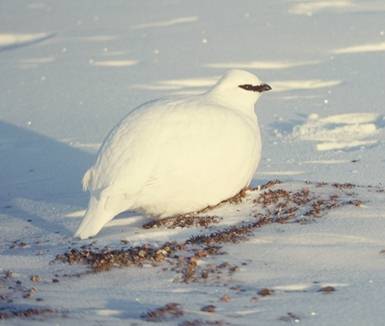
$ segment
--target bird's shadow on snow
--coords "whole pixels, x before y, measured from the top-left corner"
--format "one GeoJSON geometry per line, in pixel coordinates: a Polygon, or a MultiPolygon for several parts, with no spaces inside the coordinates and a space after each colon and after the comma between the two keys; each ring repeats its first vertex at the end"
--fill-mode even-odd
{"type": "Polygon", "coordinates": [[[82,192],[80,181],[84,172],[92,161],[93,155],[82,151],[30,130],[0,121],[0,178],[2,187],[0,189],[0,213],[12,214],[12,217],[17,218],[29,223],[38,228],[50,233],[58,231],[62,234],[67,235],[74,233],[68,229],[64,218],[48,209],[63,209],[70,207],[82,208],[86,206],[88,198],[86,194],[82,192]]]}

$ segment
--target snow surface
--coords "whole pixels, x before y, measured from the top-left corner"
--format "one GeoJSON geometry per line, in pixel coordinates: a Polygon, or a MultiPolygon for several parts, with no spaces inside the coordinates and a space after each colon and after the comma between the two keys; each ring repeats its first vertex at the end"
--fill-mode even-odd
{"type": "MultiPolygon", "coordinates": [[[[369,193],[363,187],[353,191],[366,202],[361,208],[347,206],[330,211],[327,215],[308,224],[274,224],[258,229],[248,241],[224,246],[227,255],[211,258],[218,262],[225,260],[242,267],[226,281],[227,285],[214,283],[201,284],[173,282],[175,275],[160,268],[127,268],[73,278],[59,278],[60,283],[52,283],[51,279],[82,267],[50,262],[69,247],[79,247],[84,243],[71,238],[87,205],[87,195],[81,191],[80,178],[93,160],[98,146],[109,130],[134,107],[148,100],[170,94],[191,94],[203,92],[227,69],[238,68],[249,70],[271,85],[274,91],[262,96],[257,107],[263,138],[262,162],[255,176],[255,186],[277,177],[289,186],[297,181],[346,182],[363,185],[377,185],[384,182],[385,144],[385,6],[383,0],[263,1],[242,0],[184,1],[177,0],[137,1],[21,1],[5,0],[0,3],[0,80],[2,92],[0,100],[0,273],[10,270],[25,288],[36,287],[37,291],[31,298],[23,298],[15,292],[12,304],[48,307],[61,312],[51,317],[29,320],[11,319],[4,322],[10,324],[144,324],[140,314],[170,302],[179,302],[185,310],[185,317],[163,322],[176,325],[184,320],[221,320],[238,325],[281,325],[287,323],[318,325],[382,325],[384,318],[385,257],[379,252],[385,248],[384,193],[369,193]],[[252,300],[259,288],[274,288],[274,295],[252,300]],[[325,284],[335,287],[336,291],[327,295],[316,291],[325,284]],[[212,314],[200,311],[201,306],[215,304],[218,310],[212,314]],[[30,275],[41,275],[42,282],[31,283],[30,275]],[[225,293],[232,297],[228,303],[218,301],[225,293]],[[25,244],[11,248],[16,240],[25,244]],[[231,285],[241,290],[230,290],[231,285]]],[[[115,220],[95,239],[98,246],[118,245],[121,239],[145,244],[185,238],[200,231],[196,229],[140,229],[146,217],[132,216],[115,220]]],[[[244,202],[234,220],[243,219],[244,202]]],[[[0,296],[6,288],[0,281],[0,296]]],[[[229,216],[230,208],[222,216],[229,216]]]]}

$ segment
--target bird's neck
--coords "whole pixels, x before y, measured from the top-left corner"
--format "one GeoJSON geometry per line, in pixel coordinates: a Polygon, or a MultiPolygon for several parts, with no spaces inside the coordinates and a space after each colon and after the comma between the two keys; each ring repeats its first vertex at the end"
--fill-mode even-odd
{"type": "Polygon", "coordinates": [[[256,118],[254,108],[255,104],[255,100],[246,98],[242,99],[238,96],[233,94],[224,94],[221,92],[212,91],[205,94],[209,101],[221,106],[240,112],[249,116],[254,119],[256,118]]]}

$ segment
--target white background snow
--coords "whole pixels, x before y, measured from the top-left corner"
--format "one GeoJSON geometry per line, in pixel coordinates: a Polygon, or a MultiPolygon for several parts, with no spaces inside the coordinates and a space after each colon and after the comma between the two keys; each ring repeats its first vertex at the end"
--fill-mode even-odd
{"type": "MultiPolygon", "coordinates": [[[[12,270],[26,283],[32,274],[41,274],[47,279],[53,278],[47,263],[73,243],[71,237],[87,204],[88,196],[80,190],[81,176],[94,159],[97,148],[109,130],[134,107],[147,100],[172,94],[178,95],[204,92],[226,69],[239,68],[255,73],[274,90],[262,96],[256,107],[262,130],[263,158],[253,184],[261,184],[269,180],[343,182],[365,185],[379,185],[385,181],[385,4],[383,0],[302,0],[236,1],[224,0],[74,1],[37,1],[5,0],[0,3],[0,271],[12,270]],[[24,241],[29,246],[19,249],[8,249],[14,240],[24,241]],[[38,240],[43,243],[36,247],[33,243],[38,240]]],[[[302,318],[296,322],[308,325],[382,325],[384,317],[385,257],[379,253],[385,246],[385,196],[377,195],[362,208],[344,207],[309,225],[272,225],[258,230],[249,242],[227,248],[230,257],[251,262],[234,276],[231,282],[241,284],[251,292],[263,287],[275,288],[280,293],[252,304],[242,295],[219,309],[215,317],[239,325],[261,325],[286,324],[279,317],[291,311],[302,318]],[[310,292],[314,282],[333,285],[339,290],[329,295],[310,292]]],[[[199,306],[214,302],[225,291],[221,286],[172,283],[172,276],[150,269],[126,269],[53,283],[47,282],[36,286],[43,301],[34,305],[47,305],[66,313],[66,317],[33,321],[39,323],[67,325],[77,323],[141,324],[140,314],[170,301],[180,302],[189,312],[205,319],[210,317],[199,311],[199,306]]],[[[128,238],[138,226],[134,220],[115,220],[96,238],[102,245],[128,238]]],[[[168,230],[141,232],[141,240],[168,239],[168,230]]],[[[18,324],[33,322],[14,319],[6,322],[18,324]]],[[[31,303],[21,298],[18,303],[31,303]]]]}

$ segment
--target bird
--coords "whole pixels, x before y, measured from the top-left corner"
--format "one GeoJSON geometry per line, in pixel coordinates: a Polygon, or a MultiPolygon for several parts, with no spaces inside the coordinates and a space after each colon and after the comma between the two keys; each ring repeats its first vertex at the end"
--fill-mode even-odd
{"type": "Polygon", "coordinates": [[[138,211],[157,219],[196,212],[219,203],[234,196],[249,185],[260,161],[262,148],[260,129],[254,107],[262,92],[272,90],[269,85],[261,82],[257,76],[244,70],[233,69],[226,72],[208,91],[198,95],[180,96],[158,99],[142,104],[133,110],[110,131],[99,149],[95,163],[86,172],[82,181],[84,191],[89,191],[90,195],[89,204],[84,217],[74,236],[81,239],[92,237],[99,233],[105,224],[124,211],[138,211]]]}

